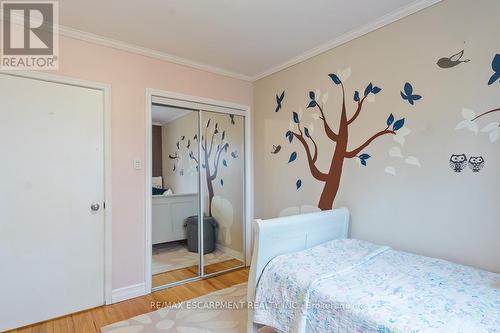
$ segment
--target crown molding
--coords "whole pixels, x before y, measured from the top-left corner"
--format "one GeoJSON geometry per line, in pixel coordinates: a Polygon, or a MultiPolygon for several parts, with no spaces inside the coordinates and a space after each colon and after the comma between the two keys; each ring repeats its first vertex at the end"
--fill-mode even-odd
{"type": "Polygon", "coordinates": [[[217,67],[197,62],[187,59],[151,49],[90,33],[64,26],[59,25],[59,33],[64,36],[124,51],[149,57],[185,66],[224,76],[249,82],[253,82],[297,64],[323,53],[369,33],[413,14],[442,1],[443,0],[418,0],[407,6],[403,7],[357,29],[352,30],[341,36],[325,43],[313,49],[303,53],[254,76],[250,76],[230,71],[217,67]]]}
{"type": "Polygon", "coordinates": [[[407,6],[403,7],[359,28],[352,30],[341,36],[304,53],[287,61],[251,77],[251,81],[254,82],[265,77],[307,60],[311,58],[335,48],[346,43],[383,27],[406,17],[438,3],[443,0],[419,0],[407,6]]]}
{"type": "Polygon", "coordinates": [[[208,65],[162,52],[147,48],[138,46],[117,40],[90,33],[75,29],[65,26],[59,25],[59,31],[60,35],[112,48],[124,51],[149,57],[177,64],[201,70],[215,74],[251,82],[252,78],[246,75],[230,71],[213,66],[208,65]]]}

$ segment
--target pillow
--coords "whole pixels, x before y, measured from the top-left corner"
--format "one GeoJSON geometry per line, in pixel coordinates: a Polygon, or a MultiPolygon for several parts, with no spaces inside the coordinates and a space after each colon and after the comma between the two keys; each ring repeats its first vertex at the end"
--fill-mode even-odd
{"type": "Polygon", "coordinates": [[[163,187],[163,181],[162,176],[157,176],[159,177],[152,177],[152,187],[155,188],[162,189],[163,187]]]}
{"type": "Polygon", "coordinates": [[[153,187],[152,190],[152,195],[164,195],[162,194],[168,190],[165,189],[157,188],[153,187]]]}

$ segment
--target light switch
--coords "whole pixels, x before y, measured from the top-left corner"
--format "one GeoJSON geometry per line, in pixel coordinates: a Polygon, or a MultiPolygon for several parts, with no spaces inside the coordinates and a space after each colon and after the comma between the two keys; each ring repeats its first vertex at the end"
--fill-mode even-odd
{"type": "Polygon", "coordinates": [[[139,159],[134,159],[133,162],[133,168],[136,170],[141,170],[142,168],[142,161],[139,159]]]}

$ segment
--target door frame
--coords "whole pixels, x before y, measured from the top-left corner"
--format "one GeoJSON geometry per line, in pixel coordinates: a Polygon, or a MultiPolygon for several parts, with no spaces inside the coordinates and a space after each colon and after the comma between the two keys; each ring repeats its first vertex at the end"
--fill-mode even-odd
{"type": "Polygon", "coordinates": [[[104,304],[112,304],[112,174],[111,163],[112,159],[111,150],[111,85],[99,82],[89,81],[63,76],[51,74],[44,72],[18,70],[10,71],[0,70],[0,74],[37,80],[91,89],[98,90],[103,92],[104,142],[104,201],[105,205],[103,205],[104,213],[104,296],[104,304]]]}
{"type": "MultiPolygon", "coordinates": [[[[144,252],[145,264],[144,269],[145,289],[147,293],[151,293],[152,289],[152,241],[151,237],[152,227],[151,205],[152,205],[151,187],[152,179],[152,154],[151,150],[152,140],[152,114],[151,110],[153,97],[157,97],[169,100],[176,106],[190,109],[201,110],[192,105],[204,105],[206,111],[213,111],[221,113],[232,114],[243,116],[245,120],[245,161],[244,194],[245,206],[244,213],[245,217],[244,236],[244,266],[249,266],[251,261],[251,222],[253,218],[253,161],[251,147],[252,149],[252,123],[251,110],[250,106],[225,101],[190,95],[181,94],[176,92],[147,88],[146,93],[145,132],[145,161],[144,165],[145,171],[145,245],[144,252]]],[[[183,283],[203,279],[204,276],[197,277],[169,284],[166,287],[174,286],[183,283]]],[[[226,270],[217,273],[207,274],[208,277],[226,272],[226,270]]],[[[163,289],[164,287],[154,288],[157,289],[163,289]]]]}

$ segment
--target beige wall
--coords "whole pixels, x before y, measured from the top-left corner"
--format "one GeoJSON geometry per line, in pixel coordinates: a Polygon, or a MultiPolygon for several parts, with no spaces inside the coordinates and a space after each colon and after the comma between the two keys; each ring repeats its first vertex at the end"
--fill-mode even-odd
{"type": "MultiPolygon", "coordinates": [[[[476,135],[467,129],[455,130],[456,125],[463,120],[462,108],[471,109],[478,113],[500,107],[500,84],[486,85],[493,72],[491,66],[493,57],[500,52],[499,22],[500,2],[496,0],[469,1],[465,0],[448,0],[309,60],[258,81],[254,85],[255,191],[255,216],[265,218],[300,211],[308,211],[317,207],[323,184],[311,176],[303,148],[296,138],[290,145],[285,137],[286,130],[297,130],[291,123],[293,110],[301,114],[301,125],[308,126],[319,147],[318,167],[323,171],[328,171],[334,145],[325,135],[317,109],[305,109],[309,101],[308,91],[320,89],[315,98],[321,102],[327,92],[328,98],[324,106],[327,118],[336,131],[339,124],[341,105],[341,88],[330,80],[328,73],[337,73],[345,79],[347,115],[352,115],[356,106],[353,100],[354,89],[362,93],[370,81],[383,89],[371,102],[366,102],[359,117],[349,128],[349,149],[361,144],[373,134],[385,128],[388,115],[393,112],[397,119],[405,117],[409,133],[401,145],[401,136],[385,135],[372,142],[363,152],[371,155],[366,167],[361,166],[357,158],[345,160],[340,189],[333,206],[348,206],[352,214],[352,236],[413,252],[442,258],[500,272],[500,217],[499,141],[491,143],[487,133],[480,132],[476,135]],[[480,172],[474,173],[468,168],[460,173],[453,172],[449,165],[450,155],[460,153],[485,157],[486,165],[480,172]],[[465,48],[464,60],[470,58],[470,62],[446,69],[437,66],[437,60],[454,54],[465,48]],[[424,96],[412,106],[399,95],[406,81],[412,83],[415,93],[424,96]],[[282,111],[275,113],[275,95],[286,90],[282,111]],[[271,155],[272,145],[282,145],[281,153],[271,155]],[[299,153],[296,161],[287,163],[292,151],[299,153]],[[303,186],[296,191],[296,179],[302,179],[303,186]]],[[[490,123],[500,121],[500,112],[477,120],[480,130],[490,123]]]]}
{"type": "Polygon", "coordinates": [[[194,69],[69,38],[64,37],[60,38],[60,70],[52,74],[112,84],[112,169],[113,227],[112,235],[113,241],[112,285],[113,289],[144,282],[144,188],[145,180],[144,170],[134,170],[131,161],[135,158],[145,159],[145,101],[146,88],[152,88],[249,105],[252,103],[252,87],[250,83],[194,69]]]}
{"type": "Polygon", "coordinates": [[[198,156],[198,143],[193,140],[194,135],[198,133],[198,111],[193,111],[175,120],[163,125],[162,137],[164,186],[172,189],[174,194],[189,193],[198,193],[198,175],[196,162],[189,157],[189,152],[193,150],[194,156],[198,156]],[[169,155],[175,155],[177,151],[178,160],[169,159],[169,155]],[[187,148],[188,139],[190,143],[190,149],[187,148]],[[175,146],[179,141],[179,149],[175,146]],[[174,172],[174,163],[177,165],[174,172]],[[183,135],[185,140],[180,140],[183,135]]]}

